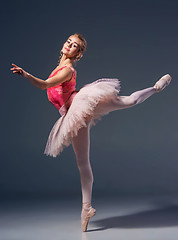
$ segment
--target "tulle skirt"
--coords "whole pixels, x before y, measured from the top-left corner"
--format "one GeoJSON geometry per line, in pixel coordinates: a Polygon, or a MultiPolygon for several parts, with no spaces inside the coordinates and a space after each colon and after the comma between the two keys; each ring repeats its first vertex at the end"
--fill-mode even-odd
{"type": "Polygon", "coordinates": [[[98,120],[104,115],[108,114],[110,110],[107,106],[107,103],[116,99],[120,90],[120,83],[118,79],[100,79],[92,83],[85,85],[75,96],[67,112],[57,120],[50,133],[48,139],[44,153],[51,156],[55,157],[62,151],[64,147],[69,146],[73,137],[77,136],[77,134],[80,128],[86,127],[89,122],[90,126],[95,125],[97,120],[98,120]]]}

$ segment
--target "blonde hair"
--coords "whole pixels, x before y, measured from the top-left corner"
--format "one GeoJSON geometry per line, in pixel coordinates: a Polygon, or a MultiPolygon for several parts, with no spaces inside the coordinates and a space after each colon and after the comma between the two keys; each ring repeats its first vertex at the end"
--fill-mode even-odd
{"type": "Polygon", "coordinates": [[[85,38],[84,38],[82,34],[78,33],[76,33],[72,35],[75,36],[81,40],[80,49],[79,48],[79,53],[74,60],[75,61],[79,61],[83,55],[86,50],[87,46],[87,42],[85,38]]]}
{"type": "MultiPolygon", "coordinates": [[[[75,56],[74,61],[75,62],[79,61],[82,57],[86,50],[87,46],[87,42],[85,38],[84,38],[82,34],[78,33],[75,33],[70,36],[76,36],[81,42],[79,50],[77,55],[75,56]]],[[[58,63],[60,63],[60,59],[61,59],[63,53],[61,51],[60,53],[60,57],[59,55],[58,63]]]]}

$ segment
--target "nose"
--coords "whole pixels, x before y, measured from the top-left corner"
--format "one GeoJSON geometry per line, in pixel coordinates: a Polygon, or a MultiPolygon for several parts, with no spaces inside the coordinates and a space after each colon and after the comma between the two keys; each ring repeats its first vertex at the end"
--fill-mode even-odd
{"type": "Polygon", "coordinates": [[[68,47],[71,47],[72,45],[71,41],[69,44],[68,42],[68,47]]]}

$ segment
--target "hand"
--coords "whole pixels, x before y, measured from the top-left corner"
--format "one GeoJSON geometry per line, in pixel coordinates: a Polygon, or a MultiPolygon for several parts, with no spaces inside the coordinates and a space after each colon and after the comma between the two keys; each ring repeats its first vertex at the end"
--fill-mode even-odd
{"type": "Polygon", "coordinates": [[[9,70],[12,70],[14,74],[15,73],[16,73],[23,76],[24,77],[28,76],[27,75],[27,72],[25,71],[21,68],[14,64],[11,64],[14,66],[9,70]]]}

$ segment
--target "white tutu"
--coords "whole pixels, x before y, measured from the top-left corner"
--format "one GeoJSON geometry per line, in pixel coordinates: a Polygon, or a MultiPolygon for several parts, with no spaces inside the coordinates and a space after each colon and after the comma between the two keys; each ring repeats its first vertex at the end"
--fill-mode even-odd
{"type": "Polygon", "coordinates": [[[66,114],[59,118],[52,129],[49,136],[44,153],[51,156],[55,157],[62,151],[65,146],[69,146],[72,138],[76,136],[80,128],[86,127],[88,122],[92,125],[104,115],[108,114],[109,110],[104,103],[114,100],[117,96],[120,90],[120,83],[118,79],[100,79],[92,83],[85,85],[76,95],[73,100],[71,105],[66,114]]]}

